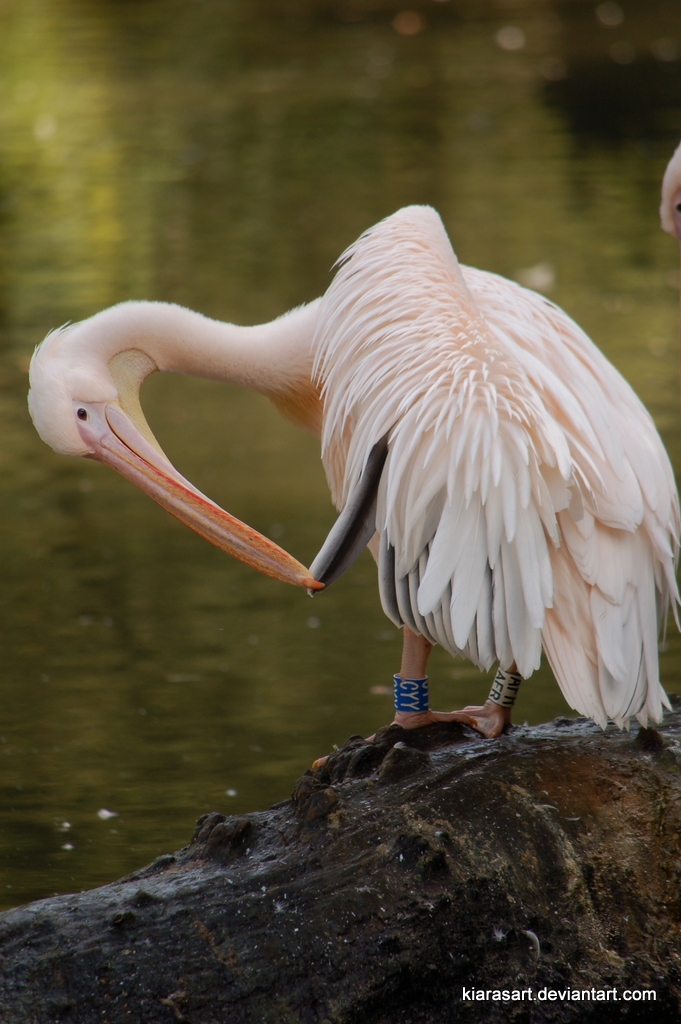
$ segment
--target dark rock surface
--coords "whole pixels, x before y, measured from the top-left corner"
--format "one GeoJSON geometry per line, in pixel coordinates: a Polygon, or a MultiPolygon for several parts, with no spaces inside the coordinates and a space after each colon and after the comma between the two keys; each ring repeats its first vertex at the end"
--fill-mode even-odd
{"type": "Polygon", "coordinates": [[[380,731],[372,744],[354,736],[321,768],[298,779],[291,802],[244,816],[203,815],[189,846],[116,883],[83,894],[51,898],[0,915],[0,1020],[5,1024],[173,1023],[206,1024],[448,1024],[452,1022],[679,1021],[681,979],[681,700],[659,730],[602,731],[585,721],[558,720],[542,727],[515,727],[500,740],[485,740],[461,725],[437,725],[410,734],[395,726],[380,731]],[[651,989],[656,999],[625,999],[625,992],[651,989]],[[547,989],[582,995],[550,999],[547,989]],[[491,992],[487,1000],[469,998],[480,989],[491,992]]]}

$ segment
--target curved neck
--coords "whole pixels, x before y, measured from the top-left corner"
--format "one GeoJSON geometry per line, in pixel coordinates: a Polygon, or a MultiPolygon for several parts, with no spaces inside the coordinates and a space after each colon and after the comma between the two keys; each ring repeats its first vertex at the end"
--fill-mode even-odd
{"type": "MultiPolygon", "coordinates": [[[[105,310],[86,321],[89,338],[96,337],[98,349],[108,360],[118,352],[137,348],[149,356],[159,370],[229,381],[266,394],[275,394],[288,390],[301,380],[310,381],[313,361],[311,344],[316,322],[319,299],[309,304],[299,307],[268,323],[246,327],[214,320],[180,306],[161,302],[126,302],[105,310]]],[[[74,325],[74,331],[83,325],[74,325]]]]}

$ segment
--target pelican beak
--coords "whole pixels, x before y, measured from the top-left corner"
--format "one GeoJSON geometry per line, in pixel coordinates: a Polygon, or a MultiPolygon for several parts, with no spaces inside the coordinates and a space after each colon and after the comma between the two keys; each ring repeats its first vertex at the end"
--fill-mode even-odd
{"type": "Polygon", "coordinates": [[[87,404],[87,422],[78,422],[79,432],[90,448],[89,456],[109,466],[127,478],[184,524],[217,547],[264,574],[285,582],[315,590],[323,589],[323,584],[312,578],[309,570],[275,543],[229,514],[209,499],[178,473],[147,430],[145,437],[119,404],[112,402],[87,404]]]}

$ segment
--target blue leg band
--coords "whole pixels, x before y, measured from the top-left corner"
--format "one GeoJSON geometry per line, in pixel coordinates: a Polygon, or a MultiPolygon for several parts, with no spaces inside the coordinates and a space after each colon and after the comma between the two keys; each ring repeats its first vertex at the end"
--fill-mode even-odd
{"type": "Polygon", "coordinates": [[[428,677],[413,679],[403,679],[398,675],[394,675],[394,706],[397,711],[420,712],[429,710],[428,677]]]}

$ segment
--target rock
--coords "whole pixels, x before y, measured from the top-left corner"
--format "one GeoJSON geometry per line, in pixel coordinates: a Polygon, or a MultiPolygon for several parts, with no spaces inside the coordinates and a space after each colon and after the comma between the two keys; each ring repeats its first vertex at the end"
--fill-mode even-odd
{"type": "Polygon", "coordinates": [[[264,812],[229,817],[216,812],[200,817],[190,845],[113,884],[78,895],[54,897],[0,915],[0,1020],[9,1024],[117,1024],[185,1021],[189,1024],[472,1024],[491,1021],[542,1022],[678,1021],[681,980],[681,702],[674,700],[674,711],[660,728],[602,732],[590,722],[562,719],[541,727],[514,727],[499,740],[486,740],[460,724],[437,725],[411,733],[394,726],[380,730],[371,744],[354,736],[320,768],[299,778],[291,801],[264,812]]]}

